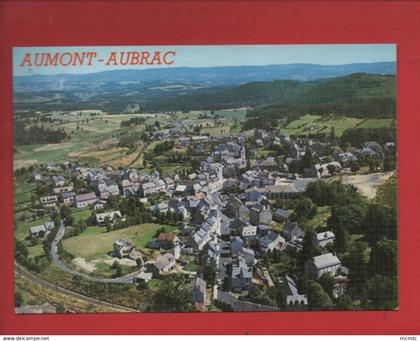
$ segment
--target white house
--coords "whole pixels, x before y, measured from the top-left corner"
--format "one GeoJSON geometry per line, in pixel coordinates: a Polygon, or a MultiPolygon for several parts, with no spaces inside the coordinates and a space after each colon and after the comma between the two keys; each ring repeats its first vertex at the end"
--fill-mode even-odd
{"type": "Polygon", "coordinates": [[[96,216],[96,221],[98,225],[102,225],[105,221],[106,218],[109,218],[110,222],[112,223],[116,221],[118,219],[122,219],[122,215],[120,211],[118,210],[114,211],[113,211],[102,213],[97,213],[96,216]]]}
{"type": "Polygon", "coordinates": [[[58,198],[57,195],[52,195],[48,196],[40,197],[40,202],[41,204],[44,208],[55,207],[57,202],[58,202],[58,198]]]}
{"type": "Polygon", "coordinates": [[[334,243],[335,239],[335,236],[333,232],[331,231],[324,231],[326,232],[321,232],[316,234],[315,238],[316,238],[315,242],[316,246],[323,248],[324,247],[329,244],[334,243]]]}
{"type": "Polygon", "coordinates": [[[336,253],[329,253],[327,254],[323,254],[312,258],[305,262],[305,273],[311,278],[317,280],[325,273],[327,272],[334,276],[335,276],[337,272],[341,267],[341,262],[335,254],[336,253]]]}

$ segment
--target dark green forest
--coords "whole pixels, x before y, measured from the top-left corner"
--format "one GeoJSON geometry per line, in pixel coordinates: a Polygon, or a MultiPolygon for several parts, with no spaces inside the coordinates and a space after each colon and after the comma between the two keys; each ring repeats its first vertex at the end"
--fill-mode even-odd
{"type": "Polygon", "coordinates": [[[277,105],[272,105],[256,108],[247,114],[250,119],[263,116],[269,120],[284,118],[290,122],[306,114],[329,115],[338,115],[362,118],[395,118],[396,114],[396,85],[395,76],[390,75],[384,76],[364,74],[354,74],[349,76],[334,79],[317,81],[304,83],[306,90],[299,96],[290,96],[284,101],[279,101],[277,105]]]}
{"type": "Polygon", "coordinates": [[[68,138],[68,134],[62,129],[55,129],[55,130],[35,125],[28,126],[24,120],[14,120],[13,135],[15,145],[45,144],[52,143],[59,143],[68,138]]]}

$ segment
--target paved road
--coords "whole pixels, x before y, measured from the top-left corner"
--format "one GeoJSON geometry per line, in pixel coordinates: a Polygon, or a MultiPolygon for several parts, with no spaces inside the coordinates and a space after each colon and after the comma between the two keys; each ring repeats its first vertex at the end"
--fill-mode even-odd
{"type": "Polygon", "coordinates": [[[103,301],[86,296],[66,289],[55,285],[48,282],[42,279],[31,273],[23,267],[16,262],[15,263],[15,271],[27,279],[39,285],[44,288],[52,290],[84,301],[98,305],[103,306],[114,308],[131,312],[140,312],[137,310],[133,309],[109,303],[110,302],[103,301]]]}
{"type": "Polygon", "coordinates": [[[58,252],[57,247],[59,243],[63,237],[65,232],[65,228],[62,222],[58,230],[55,238],[52,243],[51,254],[53,261],[58,268],[68,273],[82,277],[88,280],[96,282],[109,283],[121,283],[128,284],[133,283],[134,278],[140,273],[140,270],[121,277],[107,279],[103,278],[94,277],[77,271],[73,269],[68,267],[60,258],[58,252]]]}

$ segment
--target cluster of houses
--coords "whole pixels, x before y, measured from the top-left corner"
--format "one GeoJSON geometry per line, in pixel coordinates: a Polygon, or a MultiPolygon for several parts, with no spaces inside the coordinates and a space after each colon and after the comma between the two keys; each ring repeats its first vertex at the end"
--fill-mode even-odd
{"type": "MultiPolygon", "coordinates": [[[[295,309],[303,309],[308,303],[306,296],[299,293],[295,283],[289,274],[275,283],[268,270],[257,264],[264,254],[277,250],[284,253],[289,248],[301,249],[305,233],[296,222],[290,221],[290,211],[282,209],[273,210],[270,206],[270,201],[278,199],[293,199],[303,192],[308,184],[316,179],[307,178],[291,179],[283,178],[272,172],[260,168],[247,170],[239,176],[235,176],[246,164],[244,145],[235,141],[216,145],[213,154],[201,163],[201,168],[177,185],[175,196],[150,208],[164,213],[169,210],[185,212],[186,222],[194,214],[199,216],[201,222],[194,227],[184,227],[181,231],[183,242],[177,244],[180,254],[199,254],[201,266],[209,265],[215,267],[215,290],[219,292],[215,297],[223,297],[222,291],[234,294],[246,300],[250,287],[256,283],[269,287],[278,285],[284,299],[284,304],[295,309]],[[239,194],[223,195],[224,191],[232,183],[240,189],[239,194]],[[282,233],[274,232],[273,222],[284,223],[282,233]],[[208,186],[212,181],[214,186],[208,186]]],[[[206,283],[200,269],[191,285],[190,298],[198,309],[202,309],[207,303],[206,283]]],[[[159,274],[176,269],[175,246],[171,251],[166,253],[153,263],[159,274]]],[[[329,271],[336,277],[337,269],[342,266],[325,266],[326,262],[315,259],[314,266],[306,265],[307,276],[313,277],[314,267],[320,272],[329,271]]],[[[335,237],[332,231],[316,233],[313,244],[322,249],[334,242],[335,237]]],[[[345,280],[345,272],[341,270],[340,274],[345,280]]],[[[344,293],[345,284],[339,288],[344,293]]],[[[340,294],[338,288],[334,294],[340,294]]]]}
{"type": "Polygon", "coordinates": [[[383,159],[386,151],[396,152],[396,148],[395,143],[391,142],[381,145],[375,141],[365,141],[360,149],[353,146],[342,147],[328,142],[321,142],[312,138],[295,138],[293,139],[286,135],[273,135],[262,129],[256,130],[256,139],[254,147],[250,152],[251,157],[256,155],[256,148],[272,145],[283,145],[288,147],[288,154],[283,163],[279,164],[274,158],[270,157],[264,160],[258,160],[254,161],[254,165],[267,170],[278,170],[286,172],[289,170],[289,165],[294,161],[299,161],[303,159],[306,153],[310,153],[313,156],[319,158],[320,162],[304,170],[303,176],[310,178],[319,178],[331,176],[340,172],[343,167],[349,167],[352,161],[356,161],[361,157],[377,157],[383,159]]]}
{"type": "MultiPolygon", "coordinates": [[[[273,278],[268,270],[260,265],[260,261],[268,252],[286,252],[290,249],[301,251],[305,232],[296,221],[292,221],[289,210],[273,207],[273,201],[294,199],[304,192],[309,183],[338,173],[361,155],[384,155],[384,148],[394,148],[390,143],[383,147],[372,141],[365,143],[362,149],[340,147],[310,139],[292,139],[285,135],[276,136],[258,129],[251,148],[246,147],[249,143],[245,135],[233,134],[223,139],[205,136],[183,137],[183,128],[173,126],[166,137],[176,138],[181,147],[193,146],[204,152],[203,146],[210,142],[212,151],[201,159],[201,166],[183,178],[177,175],[162,178],[156,170],[149,175],[141,175],[134,169],[89,168],[77,166],[67,168],[67,177],[60,175],[52,176],[53,192],[39,198],[39,205],[44,208],[56,207],[59,203],[80,208],[89,207],[95,210],[103,209],[106,202],[112,196],[135,196],[144,202],[150,197],[161,198],[158,203],[149,207],[152,212],[161,213],[171,212],[180,214],[184,222],[178,233],[161,233],[149,242],[148,247],[161,251],[157,257],[146,263],[130,241],[118,240],[114,243],[114,256],[141,260],[142,269],[135,281],[147,282],[153,278],[182,270],[183,255],[195,257],[200,270],[189,274],[193,277],[190,285],[190,301],[201,311],[209,302],[209,291],[214,299],[235,294],[234,305],[239,306],[236,299],[246,302],[251,286],[258,285],[270,287],[277,286],[282,294],[283,305],[303,309],[308,303],[307,297],[299,292],[292,273],[279,278],[273,278]],[[281,164],[273,157],[255,159],[256,149],[268,144],[287,146],[289,153],[281,164]],[[289,165],[294,161],[303,159],[308,152],[324,161],[304,170],[303,175],[287,174],[289,165]],[[210,291],[203,275],[203,266],[212,266],[215,272],[215,285],[210,291]],[[70,178],[84,181],[91,191],[76,193],[70,178]]],[[[337,297],[345,292],[348,271],[334,253],[328,252],[328,245],[334,245],[335,237],[333,231],[323,231],[315,234],[313,242],[324,253],[306,261],[304,270],[309,278],[317,280],[325,273],[330,273],[335,279],[333,296],[337,297]]],[[[96,221],[99,226],[125,219],[119,210],[96,213],[96,221]]],[[[48,232],[49,226],[36,226],[30,229],[34,235],[48,232]]],[[[34,182],[44,179],[40,173],[33,173],[34,182]]],[[[63,166],[55,169],[65,173],[63,166]]]]}

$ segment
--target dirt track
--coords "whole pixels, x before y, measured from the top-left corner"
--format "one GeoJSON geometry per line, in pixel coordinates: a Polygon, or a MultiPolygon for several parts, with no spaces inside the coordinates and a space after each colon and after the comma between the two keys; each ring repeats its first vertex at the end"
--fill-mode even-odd
{"type": "Polygon", "coordinates": [[[365,196],[370,199],[374,199],[376,195],[377,189],[378,186],[384,183],[392,176],[393,172],[386,172],[382,173],[361,174],[355,175],[342,175],[342,184],[351,184],[355,186],[363,196],[365,196]]]}

